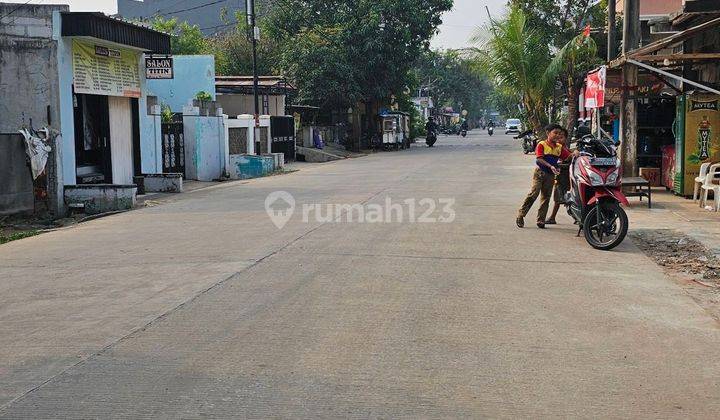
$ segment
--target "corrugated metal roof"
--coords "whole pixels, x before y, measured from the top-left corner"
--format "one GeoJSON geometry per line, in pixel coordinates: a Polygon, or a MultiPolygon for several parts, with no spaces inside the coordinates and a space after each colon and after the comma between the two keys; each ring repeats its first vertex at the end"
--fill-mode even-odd
{"type": "MultiPolygon", "coordinates": [[[[240,92],[247,92],[248,88],[252,89],[254,83],[253,76],[216,76],[215,84],[217,93],[233,93],[233,90],[240,92]]],[[[290,84],[283,78],[279,76],[259,76],[258,81],[258,86],[264,90],[272,90],[293,91],[297,89],[290,84]]]]}
{"type": "Polygon", "coordinates": [[[61,36],[78,36],[91,37],[119,44],[138,48],[150,52],[161,54],[170,54],[170,35],[151,29],[147,27],[112,17],[96,12],[61,12],[62,19],[61,36]]]}

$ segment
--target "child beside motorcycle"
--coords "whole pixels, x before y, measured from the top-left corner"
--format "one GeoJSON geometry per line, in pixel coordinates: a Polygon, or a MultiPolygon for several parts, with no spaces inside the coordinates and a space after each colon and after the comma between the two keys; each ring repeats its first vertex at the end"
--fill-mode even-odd
{"type": "MultiPolygon", "coordinates": [[[[524,227],[524,218],[538,197],[540,197],[540,205],[537,216],[537,228],[545,228],[550,199],[553,194],[553,189],[555,185],[555,178],[561,173],[559,164],[573,155],[567,147],[568,132],[565,128],[557,124],[551,124],[546,127],[547,139],[538,143],[536,150],[536,159],[537,167],[534,172],[531,189],[518,212],[516,223],[519,228],[524,227]]],[[[554,209],[552,218],[547,221],[554,225],[554,216],[557,211],[554,209]]],[[[559,190],[557,194],[562,194],[559,190]]],[[[559,197],[555,197],[557,202],[559,197]]]]}

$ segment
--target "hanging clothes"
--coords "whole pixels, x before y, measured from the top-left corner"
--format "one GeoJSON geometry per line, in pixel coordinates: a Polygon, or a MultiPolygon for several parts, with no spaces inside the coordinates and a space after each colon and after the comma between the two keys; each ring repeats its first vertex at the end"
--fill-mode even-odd
{"type": "Polygon", "coordinates": [[[32,174],[34,180],[38,178],[45,170],[49,153],[52,150],[48,143],[50,138],[50,130],[44,128],[36,132],[35,130],[24,128],[18,131],[23,135],[25,142],[25,149],[30,161],[32,174]],[[44,134],[44,138],[40,138],[39,134],[44,134]]]}

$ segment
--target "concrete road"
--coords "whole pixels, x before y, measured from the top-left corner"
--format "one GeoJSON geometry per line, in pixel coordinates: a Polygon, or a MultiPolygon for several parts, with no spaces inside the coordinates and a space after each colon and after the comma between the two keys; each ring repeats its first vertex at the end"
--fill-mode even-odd
{"type": "MultiPolygon", "coordinates": [[[[628,241],[613,252],[594,251],[578,238],[566,215],[551,229],[515,228],[515,211],[528,188],[533,162],[509,136],[472,134],[466,139],[442,137],[434,150],[418,145],[409,150],[307,167],[296,173],[197,191],[166,204],[105,218],[76,227],[0,246],[0,418],[157,418],[380,417],[384,418],[511,417],[717,417],[720,412],[720,332],[718,324],[628,241]],[[369,213],[390,198],[395,204],[414,198],[424,210],[437,199],[452,198],[456,217],[451,223],[381,223],[302,222],[303,204],[363,204],[369,213]],[[269,193],[280,190],[293,194],[297,211],[284,229],[276,229],[263,207],[269,193]]],[[[441,215],[442,205],[431,216],[441,215]]]]}

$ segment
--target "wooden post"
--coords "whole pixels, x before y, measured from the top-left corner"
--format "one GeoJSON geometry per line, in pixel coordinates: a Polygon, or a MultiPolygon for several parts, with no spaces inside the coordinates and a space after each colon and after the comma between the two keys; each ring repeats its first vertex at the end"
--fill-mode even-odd
{"type": "MultiPolygon", "coordinates": [[[[620,112],[620,122],[621,154],[625,176],[637,176],[638,172],[637,161],[637,108],[635,98],[637,93],[638,77],[638,67],[625,62],[622,69],[622,90],[620,112]]],[[[640,37],[639,0],[625,0],[623,16],[623,46],[622,51],[624,55],[639,47],[640,37]]]]}
{"type": "Polygon", "coordinates": [[[608,33],[607,40],[608,44],[607,49],[607,61],[609,62],[616,58],[618,52],[615,50],[616,36],[616,0],[608,0],[608,9],[607,13],[608,25],[608,33]]]}

